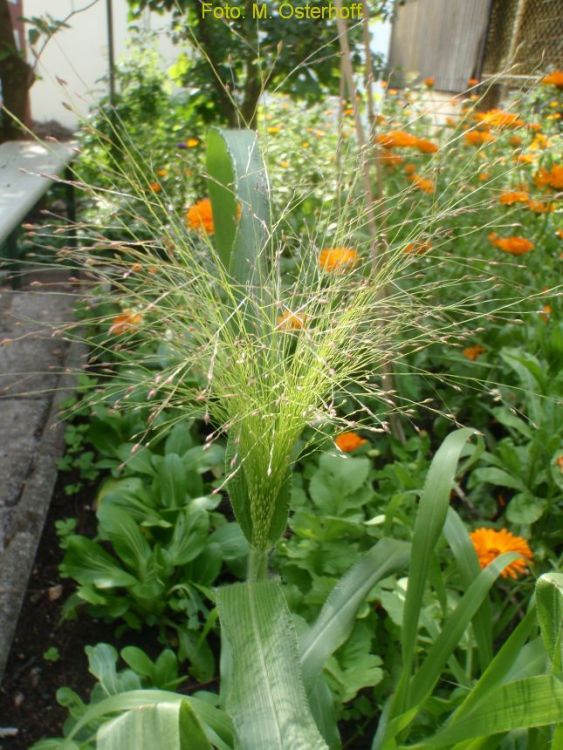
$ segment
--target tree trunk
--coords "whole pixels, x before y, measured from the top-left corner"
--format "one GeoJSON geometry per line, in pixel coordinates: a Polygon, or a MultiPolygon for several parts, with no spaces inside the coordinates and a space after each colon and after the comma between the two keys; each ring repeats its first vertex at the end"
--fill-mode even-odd
{"type": "MultiPolygon", "coordinates": [[[[0,80],[2,88],[3,106],[21,122],[25,122],[28,92],[35,78],[32,68],[25,61],[21,56],[15,44],[13,27],[8,0],[0,0],[0,80]]],[[[0,127],[0,143],[9,140],[22,139],[26,135],[7,112],[2,112],[0,127]]]]}

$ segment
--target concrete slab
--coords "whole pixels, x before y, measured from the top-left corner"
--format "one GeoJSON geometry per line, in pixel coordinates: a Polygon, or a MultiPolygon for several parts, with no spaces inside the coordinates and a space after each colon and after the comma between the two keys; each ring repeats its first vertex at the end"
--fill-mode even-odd
{"type": "Polygon", "coordinates": [[[4,380],[4,393],[0,392],[0,681],[3,672],[49,505],[57,474],[56,462],[64,450],[64,425],[60,419],[61,406],[71,390],[75,375],[83,365],[86,350],[79,344],[69,344],[52,333],[72,320],[73,297],[65,287],[62,293],[6,292],[0,293],[0,345],[0,375],[4,380]]]}

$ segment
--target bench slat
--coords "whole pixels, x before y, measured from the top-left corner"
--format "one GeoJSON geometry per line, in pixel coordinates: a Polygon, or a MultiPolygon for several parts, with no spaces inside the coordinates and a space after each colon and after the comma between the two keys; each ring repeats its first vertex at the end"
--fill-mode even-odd
{"type": "Polygon", "coordinates": [[[0,243],[4,241],[19,224],[53,183],[55,177],[59,175],[76,155],[76,145],[72,143],[55,143],[46,145],[28,141],[12,141],[0,145],[0,243]]]}

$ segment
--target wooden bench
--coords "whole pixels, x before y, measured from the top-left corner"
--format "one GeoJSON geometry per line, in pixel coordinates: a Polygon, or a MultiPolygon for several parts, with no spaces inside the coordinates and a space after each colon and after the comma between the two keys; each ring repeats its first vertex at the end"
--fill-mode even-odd
{"type": "Polygon", "coordinates": [[[66,187],[67,215],[70,222],[75,222],[75,208],[73,187],[70,181],[69,165],[77,154],[76,143],[39,143],[32,141],[10,141],[0,145],[0,255],[6,257],[12,266],[18,258],[17,231],[22,221],[62,173],[67,177],[66,187]]]}

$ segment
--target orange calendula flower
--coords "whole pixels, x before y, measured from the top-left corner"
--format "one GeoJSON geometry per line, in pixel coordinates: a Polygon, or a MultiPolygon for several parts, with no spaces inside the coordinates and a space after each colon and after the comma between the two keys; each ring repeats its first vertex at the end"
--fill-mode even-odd
{"type": "Polygon", "coordinates": [[[488,239],[494,246],[505,252],[518,256],[525,254],[533,250],[535,246],[533,242],[525,238],[517,236],[503,237],[499,237],[495,232],[489,234],[488,239]]]}
{"type": "Polygon", "coordinates": [[[563,229],[558,229],[560,230],[556,230],[556,235],[559,239],[563,240],[563,229]]]}
{"type": "Polygon", "coordinates": [[[280,330],[289,331],[299,330],[304,327],[306,320],[306,316],[303,314],[294,313],[288,310],[276,318],[277,326],[280,330]]]}
{"type": "Polygon", "coordinates": [[[491,174],[488,172],[482,172],[480,173],[479,174],[479,180],[482,181],[486,181],[490,179],[491,178],[491,174]]]}
{"type": "Polygon", "coordinates": [[[500,128],[509,127],[519,127],[524,125],[524,122],[517,114],[498,109],[493,109],[486,112],[475,114],[476,120],[487,125],[500,128]]]}
{"type": "Polygon", "coordinates": [[[553,85],[559,88],[563,88],[563,71],[558,70],[551,73],[547,75],[541,80],[544,85],[553,85]]]}
{"type": "Polygon", "coordinates": [[[404,131],[396,130],[386,133],[377,135],[376,140],[378,143],[386,148],[393,148],[416,147],[419,139],[415,136],[404,131]]]}
{"type": "Polygon", "coordinates": [[[490,133],[486,131],[470,130],[464,134],[464,140],[466,145],[468,145],[477,147],[495,140],[494,136],[490,133]]]}
{"type": "Polygon", "coordinates": [[[476,86],[480,83],[479,79],[475,78],[469,78],[467,82],[468,89],[476,86]]]}
{"type": "Polygon", "coordinates": [[[365,438],[363,438],[354,431],[349,431],[340,434],[336,437],[334,442],[339,449],[344,452],[351,452],[364,445],[368,442],[365,438]]]}
{"type": "Polygon", "coordinates": [[[322,270],[330,272],[343,272],[352,268],[356,265],[359,260],[359,256],[356,250],[348,247],[337,247],[333,248],[326,248],[322,250],[319,256],[319,263],[322,270]]]}
{"type": "Polygon", "coordinates": [[[533,163],[534,157],[530,154],[519,154],[515,156],[514,160],[519,163],[525,164],[529,164],[533,163]]]}
{"type": "Polygon", "coordinates": [[[521,556],[503,569],[501,576],[505,578],[509,577],[514,578],[525,573],[529,561],[533,560],[533,554],[526,540],[521,537],[514,535],[506,529],[497,530],[489,528],[479,528],[471,533],[470,537],[476,552],[481,568],[485,568],[500,555],[507,552],[518,552],[521,556]]]}
{"type": "Polygon", "coordinates": [[[509,137],[508,141],[510,145],[514,147],[518,147],[522,145],[522,138],[518,135],[513,134],[509,137]]]}
{"type": "Polygon", "coordinates": [[[516,191],[509,191],[501,193],[498,199],[502,205],[512,205],[516,203],[527,203],[530,198],[528,192],[521,190],[516,191]]]}
{"type": "Polygon", "coordinates": [[[142,321],[142,314],[127,310],[113,318],[112,323],[109,329],[109,333],[113,335],[121,335],[128,332],[133,332],[138,328],[142,321]]]}
{"type": "Polygon", "coordinates": [[[424,192],[429,193],[433,193],[435,190],[435,186],[434,182],[430,179],[421,177],[420,175],[414,174],[409,177],[409,179],[416,188],[424,192]]]}
{"type": "Polygon", "coordinates": [[[156,173],[158,177],[166,177],[168,174],[168,169],[166,168],[160,168],[162,169],[158,169],[156,173]]]}
{"type": "Polygon", "coordinates": [[[427,139],[419,138],[416,143],[416,148],[423,153],[434,153],[438,151],[438,146],[431,141],[427,139]]]}
{"type": "Polygon", "coordinates": [[[553,311],[552,305],[548,304],[544,304],[540,312],[540,316],[544,321],[546,324],[549,320],[550,316],[553,311]]]}
{"type": "Polygon", "coordinates": [[[153,193],[157,193],[161,192],[162,189],[161,185],[157,182],[150,182],[149,184],[149,188],[153,193]]]}
{"type": "Polygon", "coordinates": [[[214,234],[214,226],[211,201],[208,197],[199,201],[188,209],[186,216],[186,223],[191,230],[202,231],[208,235],[214,234]]]}
{"type": "Polygon", "coordinates": [[[423,79],[423,81],[424,85],[429,88],[433,88],[435,84],[435,79],[432,77],[427,77],[423,79]]]}
{"type": "Polygon", "coordinates": [[[397,166],[403,162],[403,157],[389,150],[380,150],[377,157],[380,162],[385,166],[389,167],[393,167],[397,166]]]}
{"type": "Polygon", "coordinates": [[[530,200],[528,203],[528,208],[535,213],[541,214],[554,212],[555,208],[555,204],[538,200],[530,200]]]}
{"type": "Polygon", "coordinates": [[[409,243],[405,248],[403,252],[407,254],[424,254],[432,249],[432,244],[427,241],[418,241],[409,243]]]}
{"type": "Polygon", "coordinates": [[[535,184],[538,188],[549,187],[556,189],[563,189],[563,165],[553,165],[550,170],[541,167],[535,174],[534,179],[535,184]]]}
{"type": "Polygon", "coordinates": [[[412,175],[416,173],[416,165],[413,163],[409,163],[405,164],[404,169],[405,174],[410,175],[412,175]]]}
{"type": "Polygon", "coordinates": [[[448,127],[454,128],[458,125],[455,119],[449,116],[445,118],[445,125],[448,127]]]}
{"type": "Polygon", "coordinates": [[[484,347],[479,344],[464,348],[462,352],[463,356],[472,361],[474,361],[482,354],[486,351],[484,347]]]}

